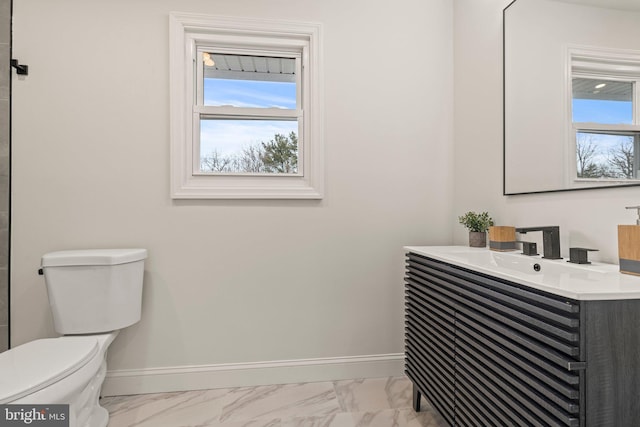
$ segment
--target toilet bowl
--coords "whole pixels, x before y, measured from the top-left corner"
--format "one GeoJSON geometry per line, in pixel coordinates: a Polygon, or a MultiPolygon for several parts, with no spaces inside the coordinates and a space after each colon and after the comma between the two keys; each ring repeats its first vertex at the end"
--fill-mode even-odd
{"type": "Polygon", "coordinates": [[[147,253],[145,249],[112,249],[56,252],[43,256],[42,269],[46,283],[56,331],[66,335],[56,338],[39,339],[19,346],[0,354],[0,404],[42,405],[53,404],[69,404],[69,427],[105,427],[108,423],[108,412],[99,405],[100,390],[106,374],[106,358],[108,348],[118,334],[120,329],[135,323],[140,320],[143,266],[147,253]]]}
{"type": "Polygon", "coordinates": [[[70,336],[32,341],[0,354],[0,371],[3,377],[0,381],[0,404],[23,404],[34,405],[69,404],[70,425],[81,426],[107,426],[108,412],[98,404],[100,389],[106,373],[106,350],[118,333],[114,332],[109,334],[84,336],[70,336]]]}

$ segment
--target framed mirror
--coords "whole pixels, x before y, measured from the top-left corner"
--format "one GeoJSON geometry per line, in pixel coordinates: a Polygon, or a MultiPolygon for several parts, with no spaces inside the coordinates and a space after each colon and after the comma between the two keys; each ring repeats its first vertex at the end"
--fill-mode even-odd
{"type": "Polygon", "coordinates": [[[514,0],[504,11],[504,195],[510,195],[640,185],[640,24],[640,0],[514,0]]]}

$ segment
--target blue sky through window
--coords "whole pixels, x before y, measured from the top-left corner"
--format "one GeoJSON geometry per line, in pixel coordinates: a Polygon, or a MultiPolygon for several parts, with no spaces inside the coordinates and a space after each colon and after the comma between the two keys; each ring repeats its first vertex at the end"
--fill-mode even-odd
{"type": "MultiPolygon", "coordinates": [[[[222,156],[232,156],[238,154],[245,148],[272,140],[277,132],[286,136],[293,132],[298,133],[298,121],[286,120],[260,120],[216,119],[214,120],[201,120],[201,126],[200,153],[201,157],[209,155],[215,151],[222,156]]],[[[296,109],[296,84],[291,82],[278,82],[251,80],[240,80],[205,78],[204,83],[204,104],[211,106],[228,106],[252,108],[273,108],[296,109]]]]}
{"type": "Polygon", "coordinates": [[[573,99],[573,122],[590,122],[604,124],[633,124],[633,107],[632,102],[622,101],[596,100],[586,99],[573,99]]]}
{"type": "Polygon", "coordinates": [[[204,104],[212,106],[232,105],[238,107],[267,108],[275,108],[296,109],[296,84],[288,82],[277,82],[250,80],[241,80],[219,79],[207,78],[204,82],[204,104]]]}
{"type": "Polygon", "coordinates": [[[215,151],[222,156],[232,156],[240,153],[243,149],[253,145],[257,145],[263,142],[268,142],[273,139],[276,133],[282,134],[287,136],[292,132],[298,133],[298,125],[297,121],[271,120],[253,120],[215,119],[213,120],[201,120],[201,157],[210,155],[215,151]]]}
{"type": "MultiPolygon", "coordinates": [[[[574,99],[572,104],[573,122],[582,123],[615,124],[633,124],[633,103],[628,101],[620,101],[585,99],[574,99]]],[[[591,133],[587,132],[579,132],[577,135],[577,143],[593,147],[595,150],[590,161],[605,167],[610,164],[609,160],[611,153],[619,149],[624,146],[629,146],[633,147],[633,137],[627,135],[591,133]]]]}

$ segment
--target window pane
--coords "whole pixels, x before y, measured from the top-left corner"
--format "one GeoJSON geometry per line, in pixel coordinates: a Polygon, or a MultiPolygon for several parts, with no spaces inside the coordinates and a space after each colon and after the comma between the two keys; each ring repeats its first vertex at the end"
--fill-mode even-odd
{"type": "Polygon", "coordinates": [[[269,120],[203,119],[200,123],[200,172],[234,173],[294,174],[298,172],[298,121],[269,120]]]}
{"type": "Polygon", "coordinates": [[[573,100],[572,104],[573,116],[573,122],[609,124],[633,124],[633,83],[598,79],[573,78],[572,83],[573,100]]]}
{"type": "Polygon", "coordinates": [[[296,109],[296,78],[295,74],[296,64],[295,58],[270,57],[260,56],[222,54],[210,52],[203,52],[202,56],[204,71],[204,105],[211,106],[227,106],[261,108],[275,108],[296,109]]]}
{"type": "Polygon", "coordinates": [[[633,135],[610,134],[579,132],[577,134],[577,178],[603,178],[632,179],[637,177],[637,172],[634,167],[635,148],[633,135]]]}

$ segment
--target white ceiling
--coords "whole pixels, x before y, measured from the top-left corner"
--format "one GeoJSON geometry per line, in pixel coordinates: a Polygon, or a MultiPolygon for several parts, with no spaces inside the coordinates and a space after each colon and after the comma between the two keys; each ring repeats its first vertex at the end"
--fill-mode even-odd
{"type": "Polygon", "coordinates": [[[632,85],[629,83],[614,82],[600,79],[574,78],[572,84],[573,97],[577,99],[613,100],[618,101],[630,101],[632,98],[632,85]],[[596,89],[596,85],[604,83],[604,87],[596,89]]]}
{"type": "Polygon", "coordinates": [[[204,78],[222,78],[240,80],[272,81],[289,82],[295,82],[296,61],[292,58],[278,57],[271,57],[251,55],[224,54],[211,52],[210,57],[214,62],[214,66],[204,66],[204,78]]]}

